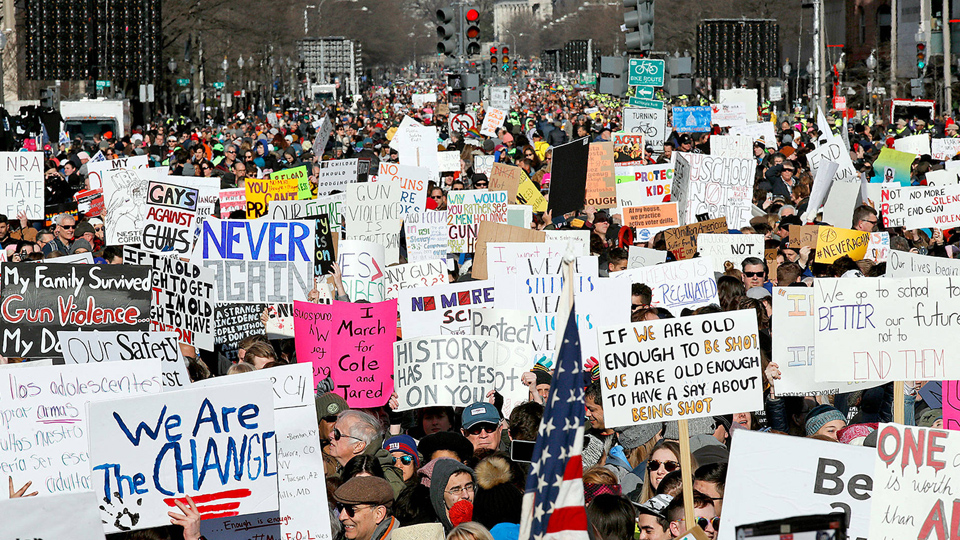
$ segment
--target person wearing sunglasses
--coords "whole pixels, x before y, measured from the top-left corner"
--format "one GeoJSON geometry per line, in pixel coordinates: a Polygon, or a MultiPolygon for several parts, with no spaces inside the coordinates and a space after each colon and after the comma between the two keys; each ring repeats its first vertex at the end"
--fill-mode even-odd
{"type": "Polygon", "coordinates": [[[756,287],[762,287],[766,281],[767,273],[767,266],[764,260],[757,257],[748,257],[742,261],[741,266],[743,283],[746,290],[756,287]]]}
{"type": "Polygon", "coordinates": [[[384,472],[384,476],[388,481],[396,496],[405,486],[401,472],[394,464],[393,457],[387,451],[382,448],[383,434],[380,420],[367,413],[353,409],[349,409],[340,413],[330,434],[329,443],[326,452],[337,461],[341,469],[355,456],[363,454],[371,455],[378,459],[384,472]]]}
{"type": "Polygon", "coordinates": [[[446,195],[442,189],[443,188],[435,187],[430,192],[429,196],[436,204],[436,210],[447,210],[447,200],[446,195]]]}
{"type": "Polygon", "coordinates": [[[403,479],[405,483],[410,484],[420,466],[420,458],[418,454],[416,441],[410,435],[398,435],[387,439],[384,443],[383,447],[393,458],[394,464],[402,473],[403,479]]]}
{"type": "Polygon", "coordinates": [[[76,220],[68,214],[60,214],[54,218],[55,227],[53,240],[47,243],[43,248],[44,255],[48,255],[54,251],[58,251],[64,254],[69,254],[70,247],[73,242],[76,228],[76,220]]]}
{"type": "MultiPolygon", "coordinates": [[[[647,458],[641,498],[641,502],[647,501],[656,493],[661,483],[668,473],[680,470],[680,452],[679,445],[675,440],[661,439],[656,442],[647,458]]],[[[696,463],[693,463],[692,467],[696,467],[696,463]]]]}
{"type": "Polygon", "coordinates": [[[496,407],[492,404],[484,402],[476,402],[463,409],[461,420],[462,433],[473,445],[475,451],[484,448],[496,450],[501,448],[502,418],[496,407]]]}
{"type": "Polygon", "coordinates": [[[710,540],[715,540],[720,523],[720,519],[716,514],[713,500],[694,489],[693,499],[694,507],[694,518],[696,523],[687,525],[684,513],[684,506],[682,493],[677,494],[665,511],[667,518],[670,522],[669,527],[672,538],[679,538],[689,528],[698,525],[710,540]]]}
{"type": "Polygon", "coordinates": [[[392,515],[394,496],[390,484],[382,478],[371,476],[355,476],[336,489],[333,497],[337,504],[337,516],[343,527],[342,537],[351,540],[385,540],[390,538],[393,531],[400,525],[392,515]]]}
{"type": "Polygon", "coordinates": [[[327,392],[319,396],[315,397],[315,404],[317,413],[319,436],[324,453],[327,453],[333,429],[340,413],[349,409],[349,407],[343,397],[334,392],[327,392]]]}

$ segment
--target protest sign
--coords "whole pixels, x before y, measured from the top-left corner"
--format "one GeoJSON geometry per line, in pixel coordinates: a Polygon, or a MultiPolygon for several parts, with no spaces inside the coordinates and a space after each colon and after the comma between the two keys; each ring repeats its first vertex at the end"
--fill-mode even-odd
{"type": "Polygon", "coordinates": [[[2,417],[2,424],[5,434],[0,449],[0,458],[6,465],[6,472],[34,480],[34,489],[43,497],[74,491],[94,491],[87,459],[89,430],[86,403],[139,395],[156,394],[162,391],[161,365],[148,359],[121,363],[96,363],[87,365],[34,366],[30,363],[19,369],[6,371],[5,411],[2,417]]]}
{"type": "Polygon", "coordinates": [[[622,214],[624,226],[638,229],[638,237],[643,238],[652,238],[654,234],[662,230],[679,225],[676,203],[664,203],[659,205],[639,206],[624,206],[620,208],[622,214]]]}
{"type": "Polygon", "coordinates": [[[931,154],[931,146],[930,135],[925,132],[920,134],[894,138],[894,149],[898,151],[913,154],[917,157],[923,155],[927,155],[931,154]]]}
{"type": "Polygon", "coordinates": [[[440,172],[459,172],[461,168],[460,152],[454,150],[449,151],[438,152],[438,160],[440,172]]]}
{"type": "Polygon", "coordinates": [[[277,510],[277,460],[273,408],[273,391],[269,380],[180,390],[175,401],[163,396],[144,396],[90,403],[88,407],[91,486],[101,501],[101,514],[106,532],[123,531],[115,516],[136,511],[140,518],[128,529],[142,529],[170,524],[167,512],[176,507],[174,500],[186,502],[184,495],[191,495],[198,504],[215,501],[217,503],[200,509],[201,519],[277,510]],[[203,459],[205,471],[216,468],[216,474],[202,474],[198,459],[203,459]],[[235,455],[245,455],[245,461],[235,460],[235,455]],[[186,473],[191,462],[194,473],[186,473]]]}
{"type": "Polygon", "coordinates": [[[940,161],[945,161],[950,160],[960,152],[960,138],[936,138],[931,141],[931,156],[933,160],[940,161]]]}
{"type": "Polygon", "coordinates": [[[519,203],[530,206],[533,212],[546,212],[549,203],[531,179],[527,179],[520,183],[516,199],[519,203]]]}
{"type": "Polygon", "coordinates": [[[220,209],[220,218],[228,218],[231,213],[235,211],[246,211],[246,194],[244,188],[234,188],[230,189],[223,189],[219,191],[220,209]]]}
{"type": "Polygon", "coordinates": [[[819,162],[815,172],[814,181],[807,209],[801,217],[804,222],[811,222],[815,220],[816,215],[832,186],[839,167],[837,163],[824,159],[819,162]]]}
{"type": "Polygon", "coordinates": [[[375,183],[360,183],[347,186],[346,203],[343,205],[347,239],[372,242],[383,246],[385,250],[385,262],[390,265],[399,262],[399,239],[403,216],[401,212],[402,206],[401,200],[402,192],[399,183],[390,181],[379,181],[375,183]]]}
{"type": "Polygon", "coordinates": [[[623,115],[623,131],[632,134],[643,135],[643,143],[651,146],[655,152],[663,151],[663,144],[670,133],[666,128],[667,124],[667,115],[665,109],[650,108],[624,107],[622,111],[623,115]]]}
{"type": "Polygon", "coordinates": [[[437,103],[437,98],[436,93],[433,92],[429,93],[416,93],[411,96],[413,106],[417,108],[421,108],[428,103],[437,103]]]}
{"type": "Polygon", "coordinates": [[[264,304],[221,303],[216,306],[215,310],[217,323],[216,327],[215,344],[219,350],[229,361],[234,362],[238,361],[238,345],[241,340],[250,336],[265,333],[264,323],[260,319],[265,308],[264,304]]]}
{"type": "Polygon", "coordinates": [[[426,168],[392,163],[380,162],[377,179],[377,183],[387,181],[400,188],[399,210],[400,216],[405,216],[411,212],[419,212],[425,210],[426,190],[431,172],[426,168]]]}
{"type": "Polygon", "coordinates": [[[177,334],[170,332],[146,332],[130,331],[120,332],[98,331],[91,332],[63,331],[57,333],[65,364],[86,364],[117,361],[150,360],[160,364],[163,378],[162,382],[165,390],[177,390],[189,385],[190,381],[186,364],[179,347],[177,334]]]}
{"type": "Polygon", "coordinates": [[[745,430],[735,430],[733,434],[723,508],[723,521],[717,540],[735,540],[737,527],[755,522],[805,515],[820,514],[842,510],[849,516],[848,538],[855,539],[875,538],[868,533],[871,510],[871,494],[873,486],[873,449],[860,446],[833,443],[819,440],[745,430]]]}
{"type": "Polygon", "coordinates": [[[107,236],[106,241],[108,245],[140,244],[146,214],[146,200],[149,181],[165,181],[166,175],[162,169],[138,169],[136,170],[127,170],[105,171],[103,175],[104,220],[107,236]]]}
{"type": "Polygon", "coordinates": [[[39,263],[3,263],[2,268],[3,279],[0,294],[3,308],[0,312],[0,330],[3,334],[1,355],[9,357],[61,357],[56,336],[57,330],[149,330],[151,302],[150,269],[143,266],[119,265],[51,265],[39,263]]]}
{"type": "Polygon", "coordinates": [[[304,300],[314,287],[315,221],[222,220],[211,218],[204,222],[203,230],[192,257],[192,262],[213,269],[218,301],[228,303],[289,303],[295,300],[304,300]]]}
{"type": "MultiPolygon", "coordinates": [[[[890,251],[890,237],[888,232],[878,232],[874,233],[870,233],[870,239],[865,257],[864,258],[879,263],[887,261],[890,251]]],[[[889,270],[885,275],[889,276],[889,270]]]]}
{"type": "MultiPolygon", "coordinates": [[[[45,259],[45,263],[62,265],[65,264],[94,264],[93,254],[89,252],[84,252],[82,253],[78,253],[56,257],[52,259],[45,259]]],[[[4,258],[7,256],[4,253],[4,258]]],[[[5,260],[1,262],[6,262],[5,260]]]]}
{"type": "Polygon", "coordinates": [[[747,135],[753,140],[761,139],[767,149],[773,148],[775,149],[779,147],[779,141],[776,136],[776,129],[772,122],[751,123],[743,126],[729,128],[729,135],[747,135]]]}
{"type": "MultiPolygon", "coordinates": [[[[747,122],[747,117],[746,104],[738,102],[729,102],[723,103],[711,104],[711,123],[720,127],[746,126],[747,122]]],[[[713,147],[714,137],[711,137],[711,154],[714,154],[713,147]]],[[[752,149],[752,140],[750,146],[752,149]]]]}
{"type": "Polygon", "coordinates": [[[822,278],[815,281],[815,304],[817,308],[817,329],[815,345],[831,353],[815,358],[815,376],[817,381],[876,381],[960,379],[960,364],[954,360],[953,337],[943,328],[952,326],[958,314],[950,312],[946,300],[954,297],[956,287],[950,277],[834,279],[822,278]]]}
{"type": "Polygon", "coordinates": [[[714,262],[708,257],[700,257],[692,259],[627,270],[611,274],[612,279],[628,279],[632,283],[642,283],[649,286],[653,293],[651,307],[665,307],[678,316],[683,308],[695,308],[713,303],[718,303],[716,280],[714,276],[714,262]]]}
{"type": "Polygon", "coordinates": [[[346,184],[356,183],[358,180],[358,171],[359,163],[358,159],[338,159],[336,160],[326,160],[319,163],[320,169],[317,179],[317,196],[321,197],[329,195],[331,191],[337,190],[344,191],[346,184]]]}
{"type": "Polygon", "coordinates": [[[710,257],[714,264],[714,272],[725,273],[725,263],[729,261],[739,270],[742,261],[749,257],[764,258],[764,235],[754,234],[708,234],[697,235],[697,249],[701,256],[710,257]]]}
{"type": "Polygon", "coordinates": [[[484,400],[487,392],[494,389],[496,376],[495,367],[497,360],[497,340],[487,337],[468,335],[436,336],[407,339],[394,343],[394,368],[396,380],[396,388],[400,405],[396,410],[403,411],[426,407],[444,406],[463,407],[484,400]]]}
{"type": "Polygon", "coordinates": [[[950,430],[960,431],[960,381],[942,381],[942,395],[943,427],[950,430]]]}
{"type": "Polygon", "coordinates": [[[501,224],[506,224],[507,192],[503,191],[490,192],[482,190],[448,192],[448,252],[453,253],[474,253],[481,222],[493,222],[501,224]]]}
{"type": "Polygon", "coordinates": [[[584,229],[574,229],[570,230],[544,230],[545,242],[559,244],[564,247],[569,243],[573,242],[573,251],[578,255],[589,255],[591,231],[584,229]]]}
{"type": "Polygon", "coordinates": [[[489,178],[494,162],[494,155],[474,155],[473,160],[474,172],[478,174],[486,174],[489,178]]]}
{"type": "Polygon", "coordinates": [[[406,215],[405,226],[407,249],[407,261],[416,262],[446,258],[448,245],[448,210],[428,210],[421,212],[412,212],[406,215]]]}
{"type": "Polygon", "coordinates": [[[702,106],[680,107],[672,107],[673,121],[672,119],[674,129],[680,133],[709,132],[712,128],[712,122],[711,118],[712,112],[711,107],[707,106],[702,106]]]}
{"type": "Polygon", "coordinates": [[[172,180],[177,177],[169,177],[164,182],[149,181],[146,195],[146,214],[141,244],[144,250],[157,253],[173,253],[181,255],[187,254],[193,246],[195,221],[200,190],[172,180]]]}
{"type": "Polygon", "coordinates": [[[614,155],[613,142],[595,142],[589,144],[588,161],[586,180],[585,202],[586,206],[592,206],[598,209],[605,209],[617,206],[616,193],[616,179],[613,159],[614,155]]]}
{"type": "Polygon", "coordinates": [[[448,282],[448,274],[447,263],[445,259],[436,259],[391,266],[384,268],[386,287],[386,299],[397,299],[399,290],[408,288],[433,286],[439,284],[444,284],[448,282]]]}
{"type": "Polygon", "coordinates": [[[480,129],[480,134],[490,137],[496,137],[498,128],[502,127],[507,115],[507,111],[491,107],[488,107],[480,129]]]}
{"type": "Polygon", "coordinates": [[[12,217],[17,216],[21,211],[26,212],[28,219],[44,219],[44,192],[45,184],[44,171],[44,154],[40,152],[0,152],[0,213],[12,217]]]}
{"type": "Polygon", "coordinates": [[[838,170],[832,178],[833,180],[847,182],[859,182],[859,176],[855,168],[847,150],[843,142],[839,137],[834,136],[829,138],[826,142],[822,143],[812,152],[808,156],[808,162],[814,172],[820,169],[822,161],[830,161],[838,164],[838,170]]]}
{"type": "Polygon", "coordinates": [[[822,209],[822,221],[837,226],[846,226],[850,221],[859,196],[861,186],[857,183],[834,180],[833,184],[822,209]]]}
{"type": "Polygon", "coordinates": [[[278,366],[273,369],[242,373],[226,378],[215,378],[202,381],[199,385],[211,388],[232,387],[236,384],[265,381],[272,386],[279,496],[279,523],[282,537],[321,540],[330,540],[330,513],[316,511],[316,500],[323,500],[327,498],[326,485],[323,475],[317,472],[324,470],[318,430],[318,418],[314,397],[310,367],[304,364],[278,366]]]}
{"type": "Polygon", "coordinates": [[[306,219],[310,216],[325,214],[329,217],[331,229],[334,233],[338,233],[341,229],[342,216],[341,211],[342,206],[346,199],[346,193],[330,195],[313,200],[275,201],[269,205],[270,219],[275,220],[287,220],[306,219]]]}
{"type": "Polygon", "coordinates": [[[815,250],[817,246],[819,227],[818,225],[789,225],[789,246],[793,248],[799,248],[808,246],[815,250]]]}
{"type": "Polygon", "coordinates": [[[937,187],[920,187],[902,190],[901,195],[907,195],[903,198],[904,218],[904,226],[909,229],[929,228],[948,229],[960,225],[960,185],[945,185],[937,187]]]}
{"type": "Polygon", "coordinates": [[[721,157],[744,159],[754,159],[754,139],[746,135],[716,135],[710,137],[710,154],[714,156],[721,157]]]}
{"type": "Polygon", "coordinates": [[[149,167],[149,161],[150,157],[146,155],[134,156],[108,160],[97,161],[92,159],[87,164],[87,172],[91,189],[101,189],[103,186],[104,177],[115,171],[124,170],[145,169],[149,167]]]}
{"type": "Polygon", "coordinates": [[[960,260],[941,257],[926,256],[898,250],[889,251],[886,277],[897,278],[934,276],[960,276],[960,260]]]}
{"type": "Polygon", "coordinates": [[[267,319],[265,323],[265,333],[269,339],[276,339],[295,338],[293,315],[293,303],[272,303],[266,305],[266,309],[267,319]]]}
{"type": "Polygon", "coordinates": [[[86,217],[94,217],[99,216],[103,213],[104,207],[103,192],[101,188],[94,190],[84,190],[79,192],[74,195],[74,199],[77,204],[77,208],[79,213],[86,217]]]}
{"type": "Polygon", "coordinates": [[[700,214],[707,214],[712,217],[726,216],[729,228],[739,229],[749,225],[751,211],[756,163],[751,159],[720,158],[702,154],[678,153],[675,163],[675,179],[671,196],[673,201],[679,205],[681,222],[688,224],[694,223],[700,214]]]}
{"type": "MultiPolygon", "coordinates": [[[[505,276],[523,274],[523,266],[528,265],[528,260],[551,259],[561,258],[567,253],[568,247],[566,242],[557,242],[535,243],[520,242],[502,243],[492,242],[488,244],[487,274],[498,279],[505,276]]],[[[572,247],[574,256],[578,257],[578,268],[580,258],[589,257],[589,248],[575,243],[572,247]]],[[[583,269],[577,271],[587,271],[583,269]]]]}
{"type": "Polygon", "coordinates": [[[497,347],[494,387],[504,398],[503,408],[504,416],[508,417],[513,408],[529,399],[529,389],[521,380],[522,374],[530,370],[534,364],[534,349],[532,343],[534,335],[535,318],[530,311],[493,308],[483,308],[472,310],[472,333],[476,336],[485,336],[495,339],[494,343],[497,347]]]}
{"type": "Polygon", "coordinates": [[[395,299],[383,302],[358,304],[347,302],[334,302],[332,310],[333,315],[330,336],[331,375],[335,386],[334,391],[342,395],[351,408],[379,407],[386,404],[394,390],[393,371],[393,344],[396,339],[397,303],[395,299]]]}
{"type": "Polygon", "coordinates": [[[333,322],[332,305],[317,304],[297,301],[293,303],[293,317],[295,333],[295,346],[298,363],[311,363],[313,376],[313,387],[330,376],[333,357],[330,353],[331,349],[330,335],[333,322]]]}
{"type": "Polygon", "coordinates": [[[313,145],[314,153],[322,155],[325,150],[334,129],[333,124],[329,118],[329,116],[325,114],[319,126],[315,127],[316,131],[316,136],[313,145]]]}
{"type": "Polygon", "coordinates": [[[906,188],[894,183],[885,183],[880,185],[880,217],[882,220],[884,228],[901,227],[904,225],[906,215],[905,204],[908,191],[914,188],[906,188]]]}
{"type": "Polygon", "coordinates": [[[488,273],[487,266],[488,242],[544,242],[547,235],[542,231],[538,231],[523,227],[507,225],[489,222],[484,222],[480,224],[472,270],[472,277],[479,279],[486,279],[493,273],[488,273]]]}
{"type": "Polygon", "coordinates": [[[215,177],[198,177],[190,179],[190,184],[196,188],[198,193],[196,216],[194,223],[193,237],[190,242],[195,242],[199,235],[203,221],[214,215],[219,198],[220,190],[220,179],[215,177]]]}
{"type": "Polygon", "coordinates": [[[723,104],[742,103],[745,107],[747,122],[753,123],[758,121],[758,104],[759,96],[757,88],[733,88],[729,89],[719,89],[719,102],[723,104]]]}
{"type": "Polygon", "coordinates": [[[778,321],[786,321],[789,332],[773,332],[772,361],[778,364],[781,375],[774,383],[776,396],[829,395],[844,392],[850,392],[875,386],[877,384],[865,383],[831,382],[816,382],[814,373],[816,318],[813,289],[800,287],[775,287],[772,296],[772,317],[778,321]]]}
{"type": "Polygon", "coordinates": [[[953,461],[960,452],[960,434],[954,431],[881,423],[878,429],[873,478],[876,489],[872,494],[869,535],[870,539],[893,539],[908,538],[945,540],[955,536],[957,528],[957,513],[960,509],[951,482],[954,468],[953,461]]]}
{"type": "Polygon", "coordinates": [[[720,234],[726,234],[728,230],[726,216],[718,218],[697,222],[664,231],[664,237],[667,249],[673,253],[676,259],[680,260],[692,258],[697,253],[697,239],[699,235],[711,233],[720,234]]]}
{"type": "Polygon", "coordinates": [[[510,99],[511,89],[509,86],[502,86],[498,87],[489,87],[489,105],[492,107],[503,110],[509,110],[511,103],[510,99]]]}
{"type": "Polygon", "coordinates": [[[870,181],[874,183],[881,183],[896,182],[903,186],[910,186],[912,182],[911,175],[911,165],[916,158],[915,154],[899,151],[889,148],[883,147],[873,165],[874,169],[874,175],[870,181]]]}
{"type": "Polygon", "coordinates": [[[647,321],[599,329],[600,376],[605,422],[612,427],[637,425],[651,422],[698,418],[763,409],[763,394],[757,321],[754,313],[739,310],[728,312],[685,317],[676,322],[669,320],[647,321]]]}
{"type": "Polygon", "coordinates": [[[524,171],[519,167],[508,165],[501,163],[494,163],[489,177],[488,186],[488,190],[493,191],[507,191],[507,202],[511,204],[517,200],[517,195],[518,189],[521,183],[529,179],[524,171]]]}
{"type": "Polygon", "coordinates": [[[297,168],[272,173],[263,179],[246,178],[244,182],[245,190],[245,197],[247,202],[246,209],[248,219],[256,219],[267,215],[269,205],[274,201],[292,200],[309,198],[300,196],[300,182],[308,177],[305,165],[297,168]]]}
{"type": "Polygon", "coordinates": [[[400,290],[398,301],[398,307],[403,335],[407,339],[426,336],[443,335],[468,335],[472,331],[471,314],[472,308],[485,307],[494,307],[494,284],[492,280],[475,281],[400,290]]]}
{"type": "Polygon", "coordinates": [[[955,185],[960,183],[960,176],[956,170],[945,170],[933,170],[926,172],[924,176],[927,186],[938,186],[955,185]]]}
{"type": "Polygon", "coordinates": [[[7,499],[0,499],[0,520],[3,524],[3,530],[0,538],[7,539],[33,538],[40,539],[101,540],[105,540],[105,535],[99,512],[97,508],[99,502],[95,494],[89,490],[72,493],[65,493],[41,498],[23,497],[7,499]]]}
{"type": "Polygon", "coordinates": [[[343,285],[351,301],[356,302],[362,300],[373,302],[381,302],[386,300],[386,286],[382,268],[386,268],[384,249],[382,245],[371,242],[359,240],[344,240],[339,242],[338,251],[338,263],[340,267],[343,285]]]}
{"type": "Polygon", "coordinates": [[[667,253],[666,251],[653,249],[637,246],[628,246],[628,269],[639,268],[647,266],[651,266],[665,262],[667,253]]]}
{"type": "Polygon", "coordinates": [[[820,226],[818,230],[818,238],[816,246],[816,261],[820,263],[831,263],[844,256],[848,256],[855,261],[863,259],[866,253],[870,238],[870,233],[856,230],[825,226],[820,226]]]}
{"type": "Polygon", "coordinates": [[[616,167],[617,177],[616,191],[618,207],[652,205],[671,201],[674,168],[665,164],[644,166],[616,167]]]}
{"type": "Polygon", "coordinates": [[[548,201],[548,207],[552,213],[559,216],[568,212],[577,211],[583,208],[586,192],[586,185],[589,156],[589,138],[585,137],[553,148],[553,161],[551,167],[551,176],[550,197],[548,201]]]}
{"type": "MultiPolygon", "coordinates": [[[[642,164],[642,160],[645,147],[643,133],[617,132],[613,133],[614,151],[614,162],[617,169],[622,166],[638,166],[642,164]]],[[[618,178],[621,174],[617,172],[618,178]]]]}
{"type": "MultiPolygon", "coordinates": [[[[533,211],[532,207],[521,204],[508,204],[507,214],[508,218],[508,225],[516,227],[530,227],[533,221],[533,211]]],[[[546,203],[544,199],[544,206],[546,203]]]]}

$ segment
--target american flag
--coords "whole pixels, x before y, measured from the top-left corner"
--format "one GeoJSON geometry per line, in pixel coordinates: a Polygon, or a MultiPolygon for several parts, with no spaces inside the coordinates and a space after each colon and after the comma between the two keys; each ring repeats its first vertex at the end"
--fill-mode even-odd
{"type": "Polygon", "coordinates": [[[584,396],[581,351],[574,309],[572,305],[559,349],[553,380],[540,427],[523,500],[519,540],[575,540],[588,538],[582,477],[583,470],[581,457],[584,433],[584,396]]]}

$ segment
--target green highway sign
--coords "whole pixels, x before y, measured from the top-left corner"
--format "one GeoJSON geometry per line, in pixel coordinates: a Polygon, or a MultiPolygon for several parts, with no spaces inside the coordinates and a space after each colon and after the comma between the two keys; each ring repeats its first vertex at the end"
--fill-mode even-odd
{"type": "Polygon", "coordinates": [[[190,79],[178,79],[177,82],[178,86],[184,87],[189,86],[190,82],[190,79]]]}
{"type": "Polygon", "coordinates": [[[629,59],[628,84],[631,86],[641,86],[662,87],[664,84],[665,60],[653,59],[629,59]]]}
{"type": "Polygon", "coordinates": [[[225,83],[223,82],[213,82],[213,88],[217,89],[221,89],[225,87],[225,83]]]}
{"type": "Polygon", "coordinates": [[[97,80],[96,83],[96,87],[98,90],[112,87],[112,81],[108,80],[97,80]]]}
{"type": "Polygon", "coordinates": [[[635,95],[637,98],[650,99],[654,99],[655,92],[655,88],[650,86],[637,86],[635,95]]]}
{"type": "Polygon", "coordinates": [[[645,108],[656,109],[664,109],[664,101],[642,98],[637,98],[631,97],[628,101],[629,106],[641,107],[645,108]]]}

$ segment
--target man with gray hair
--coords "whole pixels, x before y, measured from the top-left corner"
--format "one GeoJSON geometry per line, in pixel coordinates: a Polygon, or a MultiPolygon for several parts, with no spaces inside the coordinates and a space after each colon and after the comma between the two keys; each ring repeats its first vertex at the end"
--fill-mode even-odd
{"type": "Polygon", "coordinates": [[[336,459],[341,468],[355,456],[366,454],[375,457],[383,468],[385,477],[389,482],[396,496],[405,486],[402,473],[394,464],[394,459],[391,454],[382,448],[384,433],[383,427],[379,420],[371,415],[362,411],[351,409],[347,409],[339,414],[333,428],[330,433],[327,453],[336,459]]]}

